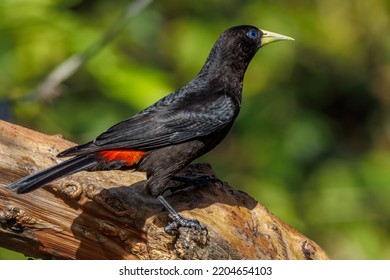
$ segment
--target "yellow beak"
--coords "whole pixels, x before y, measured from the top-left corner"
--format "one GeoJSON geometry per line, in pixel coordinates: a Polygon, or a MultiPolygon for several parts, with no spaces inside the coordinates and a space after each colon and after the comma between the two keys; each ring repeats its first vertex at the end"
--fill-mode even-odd
{"type": "Polygon", "coordinates": [[[261,30],[263,33],[263,35],[261,39],[261,45],[263,46],[270,43],[283,40],[294,40],[293,38],[283,35],[265,30],[261,30]]]}

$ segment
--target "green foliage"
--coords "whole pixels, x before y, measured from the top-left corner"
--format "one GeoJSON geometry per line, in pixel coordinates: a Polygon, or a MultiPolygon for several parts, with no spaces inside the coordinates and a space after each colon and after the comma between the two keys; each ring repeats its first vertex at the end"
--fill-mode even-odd
{"type": "MultiPolygon", "coordinates": [[[[262,49],[250,65],[245,78],[242,111],[232,131],[220,147],[200,160],[212,163],[220,178],[249,193],[267,206],[270,210],[320,244],[333,258],[362,259],[390,259],[390,203],[390,138],[389,134],[390,42],[389,3],[385,0],[359,1],[354,0],[278,1],[237,0],[187,1],[156,1],[135,17],[115,39],[66,81],[61,89],[62,94],[51,101],[31,101],[32,94],[43,79],[54,67],[75,53],[81,53],[96,42],[128,5],[128,1],[1,0],[0,5],[0,98],[11,101],[13,121],[49,134],[60,133],[77,142],[88,141],[111,125],[133,114],[191,80],[200,69],[220,31],[237,24],[250,24],[293,37],[296,41],[273,44],[262,49]]],[[[4,259],[14,256],[1,254],[4,259]]]]}

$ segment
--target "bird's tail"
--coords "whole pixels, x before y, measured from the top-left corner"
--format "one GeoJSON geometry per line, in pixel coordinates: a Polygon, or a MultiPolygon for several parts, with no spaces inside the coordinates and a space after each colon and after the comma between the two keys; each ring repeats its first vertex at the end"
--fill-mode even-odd
{"type": "Polygon", "coordinates": [[[77,156],[46,169],[20,179],[7,186],[7,188],[11,189],[17,193],[26,193],[34,190],[50,182],[60,178],[80,171],[87,170],[93,168],[97,161],[92,157],[83,155],[81,156],[77,156]]]}

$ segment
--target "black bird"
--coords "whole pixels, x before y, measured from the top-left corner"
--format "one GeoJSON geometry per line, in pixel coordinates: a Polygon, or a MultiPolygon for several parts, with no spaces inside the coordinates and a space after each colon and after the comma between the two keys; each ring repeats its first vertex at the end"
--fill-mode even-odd
{"type": "Polygon", "coordinates": [[[206,153],[219,144],[229,131],[240,110],[244,74],[252,58],[261,47],[269,43],[281,40],[294,40],[289,37],[245,25],[231,28],[223,32],[214,45],[203,67],[196,77],[187,85],[168,95],[139,113],[113,126],[92,141],[82,145],[75,146],[60,153],[57,157],[73,157],[65,161],[49,168],[23,178],[7,186],[18,193],[26,193],[61,177],[82,171],[113,170],[117,169],[124,170],[133,169],[146,172],[147,176],[146,186],[151,195],[155,196],[165,207],[169,212],[173,222],[167,229],[171,229],[175,226],[193,226],[201,229],[205,228],[195,220],[187,220],[180,216],[168,203],[162,195],[169,181],[175,179],[176,174],[195,159],[206,153]]]}

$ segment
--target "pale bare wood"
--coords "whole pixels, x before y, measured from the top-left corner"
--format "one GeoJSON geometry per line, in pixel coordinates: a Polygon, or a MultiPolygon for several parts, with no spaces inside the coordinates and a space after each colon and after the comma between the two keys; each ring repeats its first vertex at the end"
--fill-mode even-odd
{"type": "MultiPolygon", "coordinates": [[[[175,235],[166,234],[163,228],[170,219],[157,200],[143,190],[145,177],[144,173],[116,171],[87,173],[82,172],[57,181],[28,194],[18,195],[3,187],[21,177],[59,162],[55,154],[75,144],[63,139],[59,136],[49,136],[15,125],[0,120],[0,246],[21,252],[29,256],[58,259],[328,259],[327,255],[318,245],[295,230],[270,213],[267,209],[246,194],[218,181],[211,181],[205,186],[176,192],[167,198],[182,215],[189,218],[196,218],[208,228],[208,233],[182,227],[175,235]]],[[[195,164],[183,171],[187,175],[200,175],[215,176],[208,164],[195,164]]]]}

